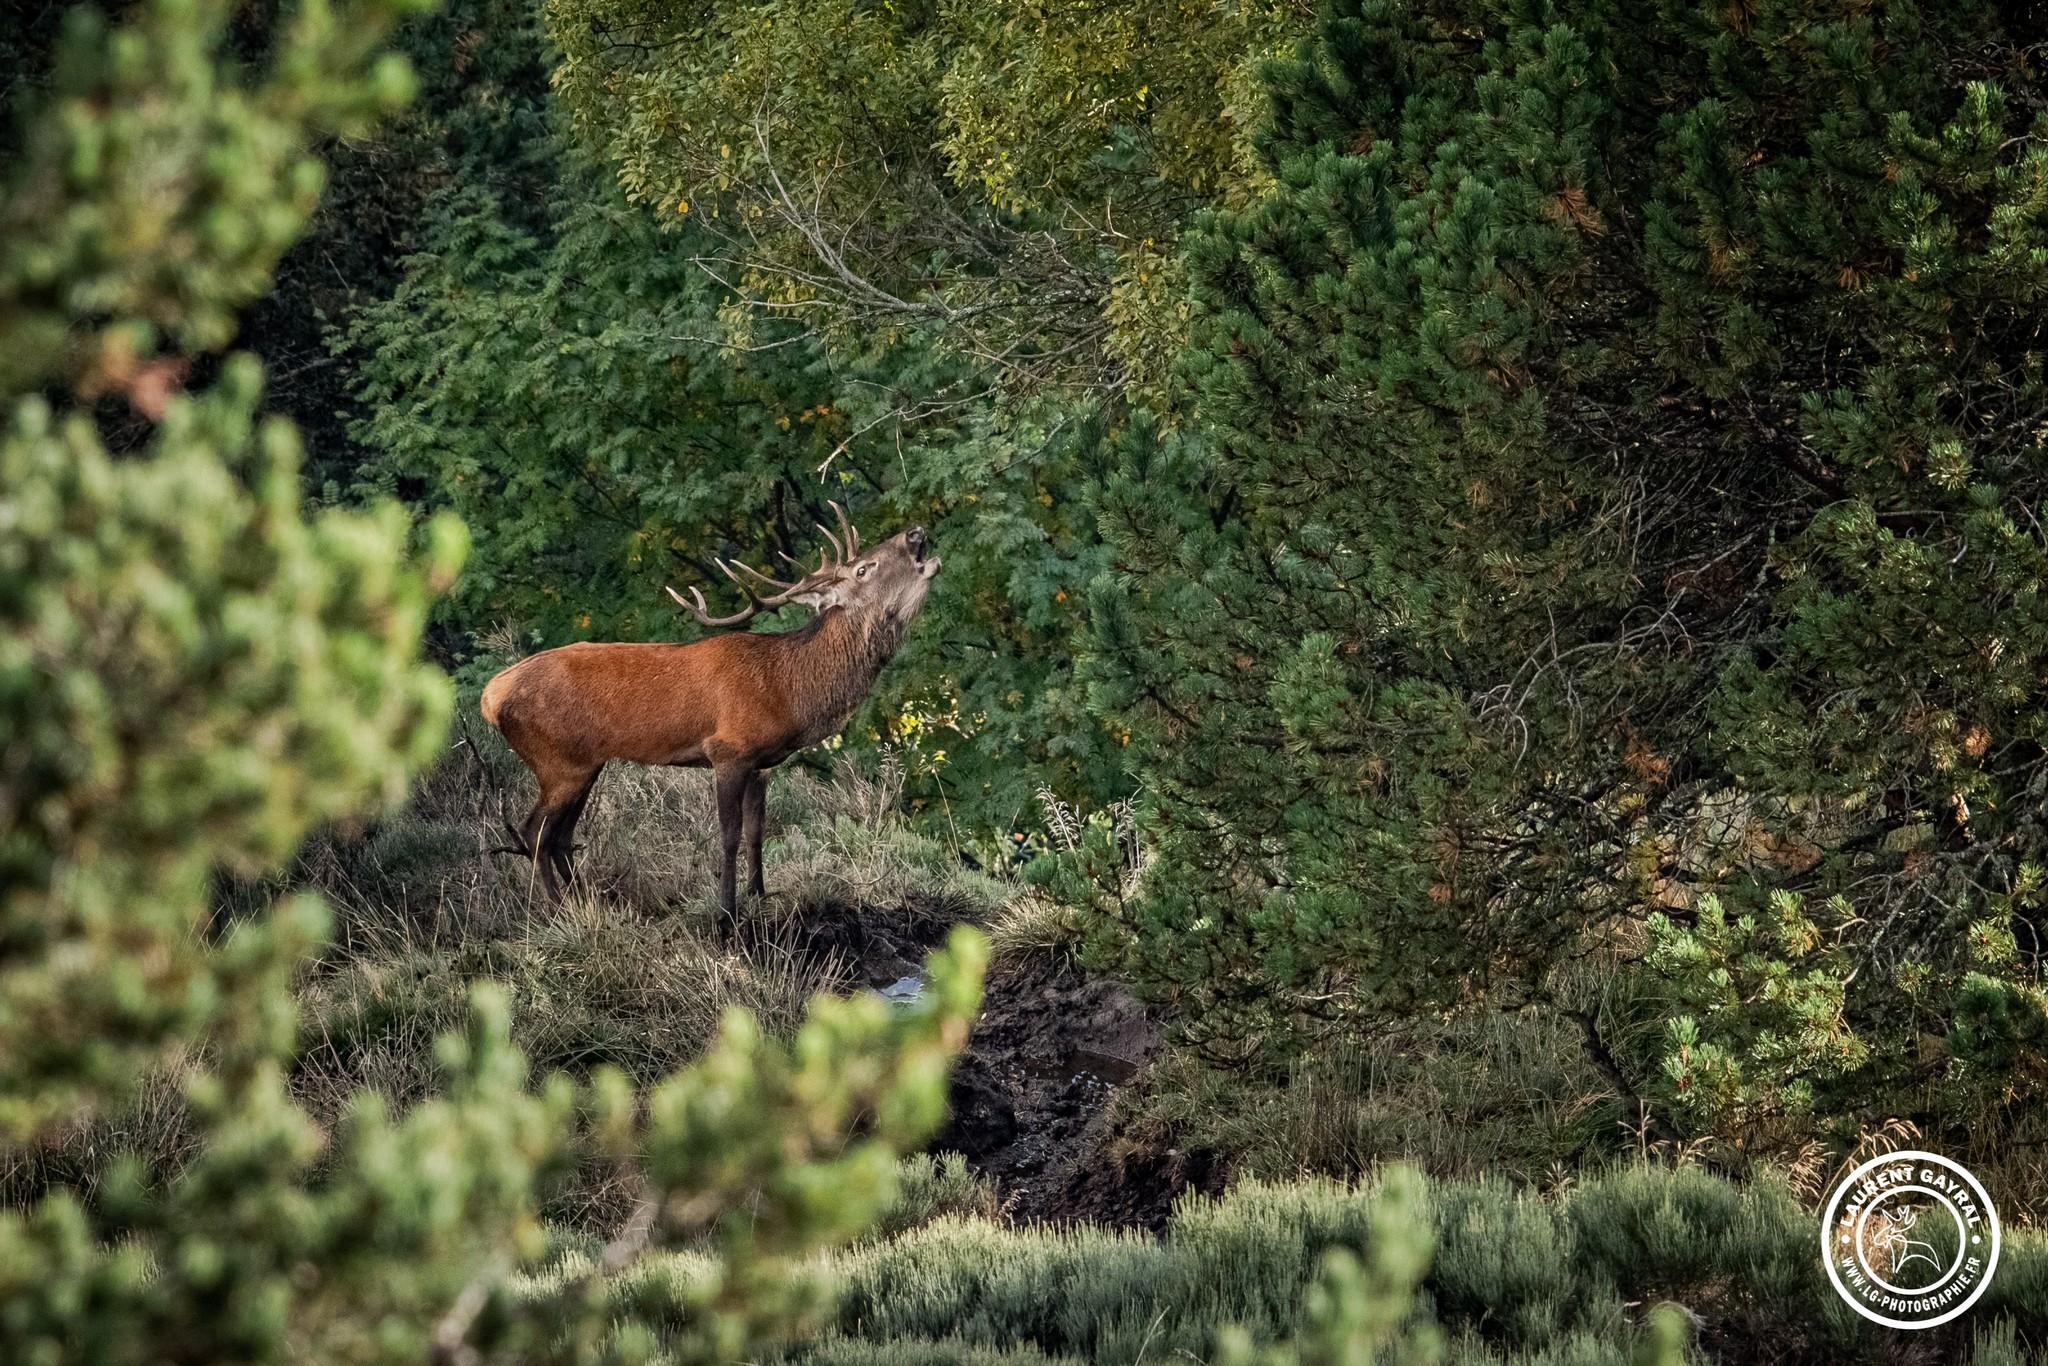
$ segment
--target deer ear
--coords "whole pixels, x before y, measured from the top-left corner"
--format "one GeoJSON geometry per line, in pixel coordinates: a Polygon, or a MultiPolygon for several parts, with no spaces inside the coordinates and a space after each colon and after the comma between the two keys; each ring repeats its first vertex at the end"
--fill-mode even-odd
{"type": "Polygon", "coordinates": [[[807,605],[820,614],[841,602],[843,595],[843,584],[836,580],[803,589],[790,595],[789,600],[807,605]]]}

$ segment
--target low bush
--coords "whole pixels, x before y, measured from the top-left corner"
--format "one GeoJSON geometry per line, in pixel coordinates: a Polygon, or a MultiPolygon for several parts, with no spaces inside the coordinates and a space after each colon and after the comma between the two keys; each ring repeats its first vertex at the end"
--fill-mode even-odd
{"type": "MultiPolygon", "coordinates": [[[[1373,1258],[1414,1219],[1434,1245],[1413,1301],[1413,1321],[1440,1332],[1449,1362],[1478,1366],[1620,1366],[1660,1350],[1648,1310],[1668,1301],[1692,1324],[1691,1361],[1873,1364],[1895,1360],[1896,1336],[1856,1317],[1823,1280],[1814,1215],[1777,1183],[1738,1185],[1699,1169],[1632,1165],[1614,1169],[1550,1197],[1494,1180],[1416,1183],[1409,1215],[1388,1215],[1383,1182],[1352,1186],[1326,1180],[1243,1184],[1221,1198],[1183,1198],[1162,1240],[1089,1226],[1009,1228],[978,1218],[942,1218],[902,1235],[842,1249],[829,1262],[843,1288],[831,1334],[789,1354],[804,1362],[973,1361],[999,1366],[1065,1359],[1109,1364],[1212,1359],[1226,1325],[1250,1345],[1288,1342],[1310,1326],[1319,1271],[1335,1251],[1373,1258]]],[[[2008,1229],[2002,1262],[1984,1299],[1963,1321],[1920,1336],[1929,1358],[2005,1366],[2048,1332],[2048,1237],[2033,1229],[2008,1229]]],[[[654,1312],[649,1297],[684,1292],[702,1272],[697,1259],[672,1258],[615,1289],[638,1313],[654,1312]]]]}
{"type": "Polygon", "coordinates": [[[907,1155],[898,1162],[895,1201],[871,1231],[875,1238],[889,1238],[944,1217],[996,1220],[1000,1212],[1000,1199],[993,1185],[969,1169],[963,1156],[955,1152],[907,1155]]]}
{"type": "Polygon", "coordinates": [[[830,1336],[810,1346],[801,1358],[809,1366],[1084,1366],[1079,1358],[1049,1356],[1033,1348],[995,1349],[954,1338],[931,1342],[894,1342],[878,1343],[830,1336]]]}

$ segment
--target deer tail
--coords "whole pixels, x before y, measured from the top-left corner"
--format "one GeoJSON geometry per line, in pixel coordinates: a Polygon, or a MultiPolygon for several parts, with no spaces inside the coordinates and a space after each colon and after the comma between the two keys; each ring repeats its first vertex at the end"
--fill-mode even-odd
{"type": "Polygon", "coordinates": [[[521,664],[514,664],[493,677],[485,687],[479,700],[479,709],[485,720],[495,727],[500,727],[500,717],[507,698],[512,689],[513,676],[518,670],[521,664]]]}

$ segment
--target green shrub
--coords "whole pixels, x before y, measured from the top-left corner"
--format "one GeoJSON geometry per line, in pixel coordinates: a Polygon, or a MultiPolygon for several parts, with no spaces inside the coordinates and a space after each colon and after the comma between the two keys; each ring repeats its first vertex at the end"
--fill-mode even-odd
{"type": "Polygon", "coordinates": [[[2014,1325],[2008,1320],[2000,1320],[1988,1329],[1978,1329],[1973,1335],[1970,1366],[2029,1366],[2038,1359],[2026,1352],[2018,1340],[2014,1325]]]}
{"type": "Polygon", "coordinates": [[[1320,1273],[1304,1295],[1302,1331],[1287,1345],[1258,1352],[1242,1329],[1232,1324],[1221,1336],[1216,1359],[1224,1366],[1250,1366],[1257,1361],[1277,1366],[1340,1366],[1344,1363],[1382,1362],[1386,1366],[1435,1366],[1443,1352],[1441,1329],[1416,1312],[1415,1292],[1428,1265],[1434,1239],[1420,1176],[1408,1170],[1392,1172],[1371,1211],[1372,1237],[1369,1254],[1362,1258],[1343,1248],[1323,1256],[1320,1273]]]}
{"type": "Polygon", "coordinates": [[[1571,1203],[1571,1216],[1583,1267],[1598,1274],[1632,1300],[1703,1283],[1722,1260],[1725,1242],[1747,1195],[1695,1167],[1666,1172],[1648,1168],[1630,1169],[1583,1184],[1571,1203]]]}
{"type": "Polygon", "coordinates": [[[1517,1342],[1542,1349],[1565,1340],[1568,1330],[1593,1327],[1614,1341],[1624,1327],[1615,1302],[1576,1293],[1586,1278],[1573,1219],[1552,1202],[1525,1198],[1498,1180],[1448,1186],[1439,1193],[1439,1221],[1447,1232],[1430,1271],[1439,1313],[1455,1321],[1497,1320],[1517,1342]]]}
{"type": "Polygon", "coordinates": [[[2037,1345],[2048,1342],[2048,1231],[2037,1227],[2005,1228],[2000,1263],[1973,1316],[1981,1323],[2009,1316],[2026,1340],[2037,1345]]]}
{"type": "Polygon", "coordinates": [[[933,1155],[927,1153],[907,1155],[898,1163],[895,1200],[871,1229],[871,1236],[878,1239],[891,1237],[942,1218],[976,1218],[993,1221],[999,1210],[999,1196],[991,1183],[968,1168],[965,1158],[955,1151],[933,1155]]]}

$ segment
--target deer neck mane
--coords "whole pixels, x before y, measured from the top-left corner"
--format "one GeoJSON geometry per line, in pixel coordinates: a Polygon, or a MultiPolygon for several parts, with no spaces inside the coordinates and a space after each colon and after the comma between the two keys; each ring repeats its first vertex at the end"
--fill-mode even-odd
{"type": "Polygon", "coordinates": [[[802,715],[808,718],[803,741],[806,745],[837,731],[856,708],[903,639],[908,623],[880,611],[856,613],[837,606],[828,609],[807,626],[789,635],[791,648],[785,682],[788,693],[802,715]]]}

